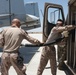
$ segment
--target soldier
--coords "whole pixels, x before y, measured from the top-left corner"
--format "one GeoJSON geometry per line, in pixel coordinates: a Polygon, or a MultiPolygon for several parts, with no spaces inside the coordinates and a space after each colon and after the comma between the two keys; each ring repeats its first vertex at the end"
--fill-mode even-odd
{"type": "MultiPolygon", "coordinates": [[[[56,57],[56,53],[54,45],[48,45],[50,46],[45,46],[42,51],[40,62],[37,72],[37,75],[42,75],[44,69],[47,64],[48,60],[50,60],[50,63],[52,75],[56,75],[57,69],[56,57]]],[[[58,19],[56,26],[52,28],[52,29],[48,37],[48,38],[45,43],[49,43],[58,38],[61,37],[61,33],[64,31],[66,31],[76,28],[76,26],[70,25],[63,26],[63,21],[60,19],[58,19]]]]}
{"type": "Polygon", "coordinates": [[[26,75],[25,71],[26,69],[24,64],[22,63],[24,62],[19,63],[19,48],[23,39],[25,39],[34,44],[40,44],[40,42],[36,39],[33,38],[29,36],[27,32],[20,28],[21,24],[20,25],[20,20],[18,19],[14,19],[13,18],[11,27],[7,28],[2,31],[2,33],[1,33],[4,38],[4,42],[3,51],[1,58],[1,75],[8,75],[8,71],[11,65],[12,66],[13,66],[17,73],[17,75],[26,75]]]}

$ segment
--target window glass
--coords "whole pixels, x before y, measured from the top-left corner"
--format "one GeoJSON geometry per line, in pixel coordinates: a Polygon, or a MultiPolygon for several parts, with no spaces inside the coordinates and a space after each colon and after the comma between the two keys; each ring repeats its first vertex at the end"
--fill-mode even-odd
{"type": "Polygon", "coordinates": [[[48,11],[48,22],[55,24],[56,24],[56,23],[58,19],[62,19],[62,17],[61,10],[57,8],[49,8],[48,11]]]}

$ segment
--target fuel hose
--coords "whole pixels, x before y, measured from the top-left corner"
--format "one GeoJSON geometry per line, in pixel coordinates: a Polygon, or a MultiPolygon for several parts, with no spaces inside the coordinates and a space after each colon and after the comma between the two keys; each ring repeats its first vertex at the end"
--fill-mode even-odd
{"type": "Polygon", "coordinates": [[[63,39],[65,38],[63,37],[61,38],[59,38],[49,43],[42,43],[38,45],[30,44],[26,44],[22,46],[29,47],[37,47],[46,46],[53,45],[59,42],[63,39]]]}

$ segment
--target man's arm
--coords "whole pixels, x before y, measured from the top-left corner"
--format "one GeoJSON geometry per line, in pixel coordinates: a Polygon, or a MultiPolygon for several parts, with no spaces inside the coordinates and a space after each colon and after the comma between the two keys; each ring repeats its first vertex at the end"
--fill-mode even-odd
{"type": "Polygon", "coordinates": [[[76,26],[74,25],[68,25],[64,26],[61,26],[57,28],[57,27],[53,29],[56,30],[58,32],[68,31],[76,28],[76,26]]]}
{"type": "Polygon", "coordinates": [[[40,44],[40,41],[28,35],[27,34],[26,38],[28,41],[34,44],[40,44]]]}
{"type": "Polygon", "coordinates": [[[24,33],[24,38],[28,41],[34,44],[40,44],[42,43],[38,40],[30,36],[29,36],[27,32],[24,33]]]}
{"type": "Polygon", "coordinates": [[[75,29],[76,27],[75,25],[66,25],[65,28],[65,30],[69,31],[70,30],[75,29]]]}

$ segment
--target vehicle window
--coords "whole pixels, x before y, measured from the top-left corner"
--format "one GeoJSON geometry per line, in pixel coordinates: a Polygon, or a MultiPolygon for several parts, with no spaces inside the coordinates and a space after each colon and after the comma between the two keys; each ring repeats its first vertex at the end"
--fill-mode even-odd
{"type": "Polygon", "coordinates": [[[53,24],[57,24],[56,23],[58,19],[62,19],[61,10],[57,8],[49,8],[48,11],[48,22],[53,24]]]}

